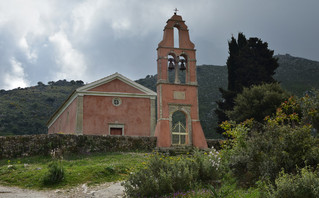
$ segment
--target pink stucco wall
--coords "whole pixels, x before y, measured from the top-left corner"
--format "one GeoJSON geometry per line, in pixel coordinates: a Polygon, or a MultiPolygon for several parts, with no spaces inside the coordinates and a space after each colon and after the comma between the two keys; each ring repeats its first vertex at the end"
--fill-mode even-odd
{"type": "Polygon", "coordinates": [[[73,101],[58,118],[48,129],[48,132],[49,134],[54,133],[58,133],[71,134],[75,133],[76,121],[77,102],[77,98],[73,100],[73,101]]]}
{"type": "MultiPolygon", "coordinates": [[[[186,86],[171,84],[165,84],[163,85],[162,86],[162,103],[165,104],[186,104],[191,105],[191,115],[192,119],[200,119],[198,118],[198,114],[197,87],[195,86],[190,86],[186,85],[186,86]],[[183,92],[185,93],[185,99],[174,99],[174,91],[183,92]]],[[[169,115],[169,110],[168,105],[163,105],[162,109],[163,117],[168,117],[169,115]]]]}
{"type": "Polygon", "coordinates": [[[83,134],[105,135],[109,135],[109,124],[124,124],[124,135],[137,136],[150,136],[150,99],[144,98],[120,97],[121,101],[122,102],[120,106],[113,106],[112,101],[113,97],[103,96],[89,96],[85,95],[83,101],[83,134]]]}
{"type": "MultiPolygon", "coordinates": [[[[162,112],[162,116],[165,118],[169,117],[169,104],[181,104],[190,105],[191,109],[190,114],[192,120],[199,120],[198,113],[197,89],[197,86],[182,85],[168,84],[161,84],[162,106],[162,107],[158,106],[158,117],[160,117],[159,113],[161,108],[162,112]],[[174,91],[183,92],[185,93],[185,99],[174,99],[174,91]]],[[[155,132],[155,136],[157,137],[157,147],[171,147],[171,135],[169,125],[169,120],[160,120],[157,124],[155,132]]],[[[206,140],[201,126],[199,121],[192,121],[192,145],[201,148],[207,148],[206,140]]]]}
{"type": "Polygon", "coordinates": [[[112,92],[129,93],[135,93],[144,94],[143,92],[125,83],[118,79],[114,79],[113,81],[107,83],[94,88],[88,91],[93,91],[108,92],[112,92]]]}
{"type": "Polygon", "coordinates": [[[188,120],[191,120],[192,134],[192,141],[188,144],[201,148],[207,148],[207,145],[203,131],[199,121],[198,110],[198,99],[196,73],[196,54],[195,45],[190,41],[188,29],[181,17],[175,13],[167,22],[167,24],[164,29],[163,40],[158,44],[157,53],[158,57],[157,62],[158,84],[157,85],[158,104],[157,109],[158,121],[156,126],[155,135],[157,138],[157,147],[167,147],[171,146],[171,136],[169,122],[169,114],[175,112],[169,112],[174,110],[168,108],[173,105],[190,108],[189,116],[188,120]],[[182,85],[178,83],[168,83],[168,55],[172,56],[177,60],[178,56],[183,56],[186,60],[186,68],[185,72],[186,80],[186,84],[182,85]],[[178,28],[179,46],[174,47],[174,28],[178,28]],[[174,92],[176,93],[175,98],[174,97],[174,92]]]}

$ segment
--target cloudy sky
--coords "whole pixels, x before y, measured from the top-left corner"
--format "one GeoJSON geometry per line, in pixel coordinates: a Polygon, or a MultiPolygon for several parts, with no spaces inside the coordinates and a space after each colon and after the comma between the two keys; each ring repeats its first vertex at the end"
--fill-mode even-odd
{"type": "Polygon", "coordinates": [[[157,44],[161,41],[163,30],[167,20],[173,15],[173,10],[176,6],[189,28],[191,40],[196,44],[198,65],[204,64],[225,65],[228,54],[228,48],[227,43],[232,35],[237,36],[238,32],[243,32],[247,37],[258,37],[269,43],[269,48],[275,51],[275,54],[288,54],[319,61],[319,0],[179,0],[18,0],[0,0],[0,89],[10,89],[35,85],[40,81],[45,83],[62,79],[73,80],[82,80],[86,82],[91,82],[114,73],[118,72],[134,80],[156,73],[156,52],[157,44]]]}

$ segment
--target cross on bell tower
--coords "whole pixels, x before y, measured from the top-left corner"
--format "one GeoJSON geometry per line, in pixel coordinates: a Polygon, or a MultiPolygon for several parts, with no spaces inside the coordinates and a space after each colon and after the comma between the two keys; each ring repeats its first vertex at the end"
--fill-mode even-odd
{"type": "Polygon", "coordinates": [[[174,10],[174,15],[176,15],[179,10],[176,8],[174,10]]]}
{"type": "Polygon", "coordinates": [[[173,16],[168,20],[164,30],[163,40],[158,44],[157,53],[158,56],[157,63],[158,78],[157,83],[157,123],[155,133],[158,147],[167,147],[183,145],[184,146],[193,146],[201,148],[207,148],[207,143],[199,120],[198,103],[198,87],[196,73],[196,54],[195,45],[190,41],[188,28],[180,15],[177,15],[177,8],[176,8],[173,16]],[[174,28],[178,29],[178,35],[179,46],[174,46],[174,28]],[[169,72],[171,71],[175,72],[175,80],[171,82],[169,72]],[[180,81],[180,76],[184,77],[183,81],[180,81]]]}

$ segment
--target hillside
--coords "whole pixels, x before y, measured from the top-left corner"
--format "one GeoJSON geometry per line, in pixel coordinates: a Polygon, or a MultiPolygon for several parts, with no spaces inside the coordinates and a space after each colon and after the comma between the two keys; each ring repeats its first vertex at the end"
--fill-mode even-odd
{"type": "Polygon", "coordinates": [[[319,88],[319,62],[301,58],[291,56],[288,54],[284,55],[279,55],[275,56],[278,60],[279,66],[274,77],[280,82],[283,88],[287,90],[296,95],[301,96],[308,90],[312,88],[319,88]]]}
{"type": "MultiPolygon", "coordinates": [[[[74,81],[68,82],[64,79],[56,82],[49,82],[47,86],[40,82],[36,86],[23,89],[20,88],[8,91],[0,90],[0,135],[46,133],[47,129],[45,125],[47,121],[52,114],[75,89],[83,85],[83,81],[74,81]]],[[[203,65],[197,67],[199,90],[199,105],[200,117],[204,132],[208,138],[219,137],[213,132],[216,126],[216,116],[214,116],[214,110],[216,107],[216,101],[220,98],[219,87],[227,87],[227,68],[223,66],[203,65]]],[[[290,56],[291,55],[277,55],[278,61],[280,65],[276,71],[275,78],[281,82],[283,88],[292,93],[299,96],[303,95],[305,91],[310,90],[313,88],[319,89],[319,62],[290,56]]],[[[155,91],[156,87],[157,75],[149,75],[144,78],[135,81],[155,91]]]]}
{"type": "Polygon", "coordinates": [[[54,112],[75,89],[83,85],[83,81],[74,81],[68,82],[65,80],[61,80],[56,82],[50,81],[47,86],[40,82],[36,86],[25,88],[19,88],[7,91],[3,90],[0,91],[0,135],[9,135],[16,134],[14,135],[34,134],[47,133],[46,123],[50,117],[54,112]]]}

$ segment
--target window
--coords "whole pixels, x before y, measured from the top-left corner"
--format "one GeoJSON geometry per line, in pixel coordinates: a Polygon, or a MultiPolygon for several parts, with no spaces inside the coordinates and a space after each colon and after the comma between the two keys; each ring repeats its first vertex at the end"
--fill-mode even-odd
{"type": "Polygon", "coordinates": [[[118,128],[112,127],[110,129],[110,135],[122,135],[122,128],[118,128]]]}
{"type": "Polygon", "coordinates": [[[124,135],[124,124],[117,124],[119,123],[111,124],[110,122],[109,127],[109,135],[124,135]]]}
{"type": "Polygon", "coordinates": [[[181,111],[176,111],[172,116],[172,127],[171,131],[172,135],[172,144],[175,145],[184,145],[188,143],[188,134],[186,126],[186,115],[181,111]]]}
{"type": "Polygon", "coordinates": [[[121,104],[121,99],[119,98],[113,98],[112,100],[112,104],[115,106],[120,106],[121,104]]]}

